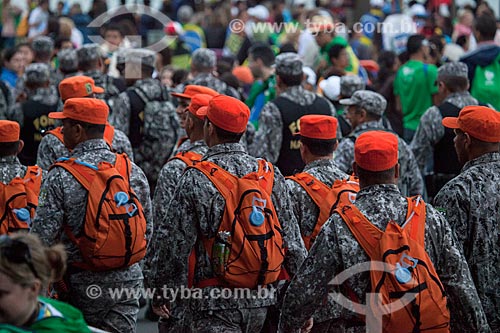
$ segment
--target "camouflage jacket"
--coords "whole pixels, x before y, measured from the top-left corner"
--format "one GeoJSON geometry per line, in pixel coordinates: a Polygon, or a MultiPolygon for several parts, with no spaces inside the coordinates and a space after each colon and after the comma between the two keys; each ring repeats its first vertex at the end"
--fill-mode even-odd
{"type": "MultiPolygon", "coordinates": [[[[283,139],[283,123],[280,111],[275,103],[272,101],[264,105],[259,120],[259,126],[255,134],[253,141],[249,146],[249,152],[254,156],[264,158],[272,163],[276,163],[279,157],[281,147],[283,139]]],[[[286,98],[293,102],[303,106],[313,104],[317,95],[304,89],[302,86],[292,86],[278,96],[286,98]]],[[[331,110],[331,115],[336,117],[336,111],[333,105],[329,103],[331,110]]]]}
{"type": "MultiPolygon", "coordinates": [[[[68,256],[68,263],[83,261],[78,248],[68,237],[64,230],[65,225],[71,228],[74,234],[81,233],[85,216],[87,201],[87,192],[69,172],[62,168],[57,167],[50,170],[40,192],[37,215],[33,223],[32,232],[38,235],[45,244],[52,245],[60,242],[65,245],[68,256]]],[[[135,264],[125,269],[103,272],[97,272],[85,271],[72,275],[70,279],[71,283],[111,283],[119,281],[128,281],[142,278],[142,271],[139,264],[135,264]]],[[[71,156],[81,161],[94,165],[101,161],[115,163],[115,154],[110,151],[108,146],[103,139],[94,139],[78,144],[74,149],[71,156]]],[[[130,184],[142,204],[147,222],[146,236],[149,243],[151,239],[153,229],[152,210],[148,183],[144,174],[140,168],[133,164],[130,176],[130,184]]]]}
{"type": "Polygon", "coordinates": [[[443,210],[450,224],[456,235],[470,268],[474,282],[488,319],[491,328],[496,332],[500,330],[500,245],[499,241],[500,233],[500,153],[489,153],[470,161],[466,163],[459,175],[444,186],[434,200],[435,206],[443,210]]]}
{"type": "Polygon", "coordinates": [[[21,164],[17,156],[5,156],[0,158],[0,182],[6,184],[10,183],[10,181],[16,177],[20,177],[23,178],[26,174],[27,167],[21,164]]]}
{"type": "MultiPolygon", "coordinates": [[[[196,266],[194,274],[194,283],[214,277],[211,262],[200,237],[213,237],[217,231],[225,208],[225,202],[223,197],[209,179],[202,173],[195,169],[188,169],[184,173],[174,194],[166,214],[159,224],[157,239],[162,239],[161,243],[156,244],[158,248],[156,252],[155,265],[152,269],[154,286],[159,290],[164,286],[178,290],[183,286],[187,286],[188,258],[193,248],[196,248],[196,266]]],[[[281,224],[284,243],[287,249],[284,265],[288,272],[292,275],[296,273],[305,256],[306,252],[295,217],[292,212],[291,204],[285,181],[279,170],[275,170],[272,200],[281,224]]],[[[258,169],[257,159],[246,153],[242,145],[233,143],[216,145],[208,150],[203,160],[207,160],[213,162],[236,176],[241,177],[258,169]]],[[[239,298],[225,299],[210,297],[210,290],[218,287],[208,287],[202,289],[203,297],[190,300],[191,311],[226,309],[251,308],[272,305],[275,301],[275,297],[257,297],[257,290],[253,290],[250,296],[239,298]]],[[[156,300],[160,303],[166,300],[156,300]]]]}
{"type": "MultiPolygon", "coordinates": [[[[42,139],[38,148],[37,159],[37,163],[43,170],[48,170],[53,163],[59,158],[69,156],[70,154],[69,150],[65,147],[64,143],[60,141],[57,137],[51,134],[47,134],[42,139]]],[[[134,161],[132,148],[128,137],[121,131],[115,129],[112,145],[113,151],[119,153],[126,153],[132,162],[134,161]]]]}
{"type": "MultiPolygon", "coordinates": [[[[427,162],[433,158],[434,146],[443,138],[445,131],[442,122],[441,112],[437,106],[432,106],[423,114],[420,120],[420,123],[413,138],[410,146],[412,150],[420,170],[424,173],[427,162]]],[[[443,103],[447,102],[452,104],[461,109],[466,106],[471,105],[477,105],[478,101],[471,96],[469,92],[461,92],[459,93],[453,93],[446,97],[443,103]]]]}
{"type": "MultiPolygon", "coordinates": [[[[59,96],[50,88],[39,88],[35,90],[30,92],[27,99],[35,102],[46,105],[54,105],[60,103],[59,96]]],[[[24,113],[22,107],[22,103],[17,103],[7,110],[7,119],[18,122],[22,128],[24,124],[24,113]]],[[[56,109],[52,111],[58,111],[56,109]]]]}
{"type": "MultiPolygon", "coordinates": [[[[400,176],[398,180],[398,186],[402,194],[408,196],[423,194],[424,190],[424,182],[415,159],[411,150],[407,143],[402,139],[398,137],[399,150],[398,154],[399,158],[398,161],[400,165],[400,176]]],[[[354,161],[354,147],[355,141],[359,135],[368,130],[386,130],[381,121],[370,121],[357,126],[352,133],[341,141],[335,153],[334,159],[340,169],[348,174],[352,174],[352,164],[354,161]]]]}
{"type": "Polygon", "coordinates": [[[210,73],[200,73],[185,85],[191,84],[194,85],[199,85],[208,87],[216,91],[221,94],[227,95],[239,99],[241,99],[240,93],[234,88],[229,86],[224,82],[210,73]]]}
{"type": "MultiPolygon", "coordinates": [[[[119,95],[124,89],[124,87],[119,87],[114,83],[116,79],[106,74],[105,74],[98,70],[93,70],[91,71],[85,72],[81,75],[84,75],[90,77],[94,80],[95,86],[103,88],[105,92],[102,94],[97,94],[97,98],[104,99],[107,101],[111,97],[119,95]]],[[[123,81],[123,86],[125,86],[125,84],[123,81]]]]}
{"type": "MultiPolygon", "coordinates": [[[[283,305],[280,326],[282,332],[293,332],[300,328],[319,306],[326,293],[328,283],[342,271],[357,264],[369,261],[368,257],[340,216],[335,212],[324,226],[297,275],[288,288],[283,305]]],[[[452,323],[452,332],[490,332],[489,328],[466,262],[457,244],[452,230],[447,221],[432,206],[426,205],[425,248],[439,276],[447,294],[452,323]]],[[[366,217],[379,229],[384,230],[388,222],[392,220],[401,225],[405,222],[407,210],[407,199],[402,196],[395,185],[376,185],[363,188],[358,194],[355,204],[366,217]]],[[[370,279],[368,271],[349,277],[349,286],[363,304],[366,292],[370,290],[370,279]]],[[[357,315],[343,308],[342,318],[348,321],[356,321],[357,315]]],[[[364,326],[355,332],[365,332],[364,326]]]]}

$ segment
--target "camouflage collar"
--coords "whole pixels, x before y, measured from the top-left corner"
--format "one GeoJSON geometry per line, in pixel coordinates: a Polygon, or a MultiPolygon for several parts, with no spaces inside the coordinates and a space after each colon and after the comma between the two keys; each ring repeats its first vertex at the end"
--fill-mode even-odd
{"type": "Polygon", "coordinates": [[[310,170],[314,168],[325,168],[335,166],[333,159],[318,159],[307,164],[304,168],[303,172],[310,170]]]}
{"type": "Polygon", "coordinates": [[[89,151],[103,149],[109,150],[109,148],[105,141],[102,139],[91,139],[93,140],[88,140],[84,142],[79,143],[75,148],[72,153],[72,157],[77,157],[89,151]]]}
{"type": "Polygon", "coordinates": [[[369,121],[360,125],[355,128],[354,133],[358,133],[363,131],[367,129],[384,129],[382,122],[382,119],[375,121],[369,121]]]}
{"type": "Polygon", "coordinates": [[[477,158],[467,162],[463,167],[461,172],[463,172],[473,167],[485,164],[496,163],[500,162],[500,153],[498,152],[493,152],[491,153],[487,153],[477,158]]]}
{"type": "Polygon", "coordinates": [[[16,164],[21,164],[17,156],[11,156],[13,155],[9,156],[0,157],[0,164],[11,164],[9,165],[16,164]]]}
{"type": "Polygon", "coordinates": [[[284,92],[280,94],[280,96],[285,97],[297,98],[296,97],[296,96],[303,95],[305,90],[304,89],[301,85],[296,86],[288,87],[284,92]]]}
{"type": "Polygon", "coordinates": [[[378,185],[373,185],[365,187],[358,192],[356,199],[356,201],[363,200],[377,200],[376,198],[381,196],[385,197],[392,196],[402,196],[396,184],[376,184],[378,185]]]}
{"type": "Polygon", "coordinates": [[[212,156],[221,154],[232,153],[242,153],[246,154],[246,151],[244,147],[239,143],[222,143],[224,144],[219,144],[209,148],[206,155],[204,159],[208,159],[212,156]]]}

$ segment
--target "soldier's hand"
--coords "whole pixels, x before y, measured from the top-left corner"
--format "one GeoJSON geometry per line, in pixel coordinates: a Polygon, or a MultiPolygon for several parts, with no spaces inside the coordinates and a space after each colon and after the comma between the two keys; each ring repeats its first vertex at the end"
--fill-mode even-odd
{"type": "Polygon", "coordinates": [[[310,318],[304,325],[301,329],[300,332],[303,333],[307,333],[311,332],[313,325],[313,318],[310,318]]]}
{"type": "Polygon", "coordinates": [[[167,305],[165,304],[159,306],[153,305],[152,304],[152,308],[154,313],[162,318],[168,319],[170,316],[170,311],[167,305]]]}

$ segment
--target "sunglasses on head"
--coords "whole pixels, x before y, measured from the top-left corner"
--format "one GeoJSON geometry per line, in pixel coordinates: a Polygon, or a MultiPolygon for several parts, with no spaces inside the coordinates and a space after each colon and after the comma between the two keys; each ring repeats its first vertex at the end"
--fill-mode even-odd
{"type": "Polygon", "coordinates": [[[30,250],[27,244],[18,240],[10,238],[8,235],[2,235],[0,238],[0,255],[6,258],[9,262],[17,264],[27,264],[31,271],[37,279],[40,279],[34,267],[32,262],[32,258],[30,250]]]}

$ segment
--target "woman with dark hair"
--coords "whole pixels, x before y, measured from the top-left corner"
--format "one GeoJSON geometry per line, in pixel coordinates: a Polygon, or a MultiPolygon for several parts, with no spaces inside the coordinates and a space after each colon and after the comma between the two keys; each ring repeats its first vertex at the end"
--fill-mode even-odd
{"type": "Polygon", "coordinates": [[[375,90],[383,96],[387,101],[387,109],[385,114],[390,123],[392,128],[401,138],[403,134],[403,120],[402,111],[397,108],[396,98],[393,92],[393,84],[397,71],[400,66],[400,62],[399,59],[395,53],[391,51],[384,51],[379,55],[378,62],[380,68],[377,79],[374,84],[375,90]]]}

